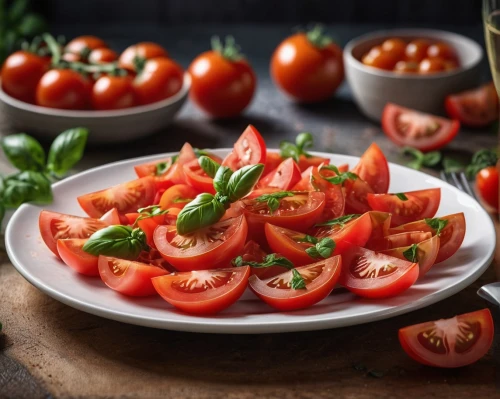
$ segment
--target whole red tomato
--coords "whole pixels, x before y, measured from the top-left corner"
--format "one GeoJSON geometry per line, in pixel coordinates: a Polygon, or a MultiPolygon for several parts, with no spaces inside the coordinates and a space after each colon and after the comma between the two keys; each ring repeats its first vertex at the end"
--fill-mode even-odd
{"type": "Polygon", "coordinates": [[[2,89],[9,95],[17,99],[25,102],[34,103],[37,84],[49,67],[50,59],[41,57],[26,51],[17,51],[9,56],[6,60],[1,71],[2,89]]]}
{"type": "Polygon", "coordinates": [[[92,50],[89,55],[88,60],[90,64],[96,64],[107,63],[112,62],[118,59],[118,55],[117,54],[114,50],[107,48],[98,48],[93,50],[92,50]]]}
{"type": "Polygon", "coordinates": [[[36,104],[42,106],[53,108],[78,110],[79,109],[84,109],[88,106],[91,84],[89,80],[74,70],[68,69],[52,69],[44,74],[38,83],[36,90],[36,104]]]}
{"type": "Polygon", "coordinates": [[[217,39],[213,44],[213,50],[205,52],[194,59],[189,68],[192,81],[189,98],[203,110],[212,116],[222,118],[235,116],[241,113],[249,104],[254,94],[256,85],[256,77],[252,68],[239,52],[239,48],[231,37],[227,37],[225,47],[217,39]]]}
{"type": "Polygon", "coordinates": [[[101,76],[95,83],[92,90],[91,99],[92,108],[98,110],[108,110],[128,108],[136,105],[135,93],[132,82],[132,78],[128,76],[101,76]]]}
{"type": "Polygon", "coordinates": [[[498,169],[494,166],[489,166],[479,171],[479,172],[476,176],[476,184],[481,198],[489,205],[493,208],[498,211],[499,207],[499,176],[498,169]]]}
{"type": "Polygon", "coordinates": [[[133,83],[138,103],[141,105],[152,103],[168,98],[176,94],[182,88],[183,82],[183,68],[175,62],[167,58],[155,58],[146,61],[142,70],[138,74],[133,83]]]}
{"type": "Polygon", "coordinates": [[[122,53],[119,58],[119,65],[120,67],[131,71],[135,71],[136,69],[134,62],[135,56],[146,60],[154,58],[164,57],[167,58],[168,54],[164,48],[158,44],[151,42],[142,42],[130,46],[126,49],[122,53]]]}
{"type": "Polygon", "coordinates": [[[325,100],[332,96],[344,79],[344,70],[342,53],[341,49],[321,33],[321,28],[316,28],[306,33],[298,33],[287,38],[280,44],[273,54],[271,62],[271,75],[276,85],[287,94],[297,100],[304,102],[315,102],[325,100]]]}
{"type": "Polygon", "coordinates": [[[101,39],[99,37],[88,35],[83,35],[85,36],[80,36],[73,39],[67,44],[65,48],[65,52],[73,53],[80,55],[85,55],[82,53],[86,53],[87,57],[89,51],[99,48],[108,48],[107,44],[101,39]]]}

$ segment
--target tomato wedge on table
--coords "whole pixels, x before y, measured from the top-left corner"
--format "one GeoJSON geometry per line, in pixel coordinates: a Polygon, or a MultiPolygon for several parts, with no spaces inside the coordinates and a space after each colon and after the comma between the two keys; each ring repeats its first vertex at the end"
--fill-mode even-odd
{"type": "Polygon", "coordinates": [[[246,289],[250,270],[249,266],[211,270],[197,270],[189,272],[177,272],[161,277],[153,278],[152,282],[156,290],[164,300],[179,309],[191,314],[205,315],[217,313],[225,309],[234,303],[239,299],[246,289]]]}
{"type": "Polygon", "coordinates": [[[155,184],[152,177],[144,177],[114,186],[107,189],[79,196],[77,199],[83,210],[91,217],[99,218],[114,207],[120,213],[127,213],[134,212],[139,208],[151,205],[154,199],[155,193],[155,184]]]}
{"type": "Polygon", "coordinates": [[[39,227],[42,238],[46,245],[54,254],[58,255],[57,246],[57,240],[61,239],[78,238],[87,238],[97,231],[106,227],[108,227],[108,223],[100,220],[85,217],[81,217],[44,210],[40,212],[39,221],[39,227]]]}
{"type": "Polygon", "coordinates": [[[289,158],[280,163],[278,167],[263,177],[261,179],[258,184],[259,188],[275,187],[281,190],[291,190],[301,178],[301,174],[300,170],[298,166],[292,158],[289,158]]]}
{"type": "Polygon", "coordinates": [[[152,278],[168,274],[169,272],[161,267],[155,265],[138,262],[100,255],[98,262],[98,268],[101,279],[110,288],[125,295],[132,296],[148,296],[155,295],[156,292],[151,281],[152,278]]]}
{"type": "Polygon", "coordinates": [[[353,168],[352,172],[367,183],[375,193],[387,193],[388,191],[390,180],[390,175],[387,161],[383,153],[376,143],[372,143],[368,149],[364,153],[360,159],[359,163],[353,168]]]}
{"type": "Polygon", "coordinates": [[[494,323],[489,308],[460,315],[453,318],[427,322],[399,329],[399,340],[403,348],[408,355],[419,363],[430,366],[446,368],[454,368],[466,366],[476,362],[488,352],[492,345],[494,337],[494,323]]]}
{"type": "Polygon", "coordinates": [[[237,170],[245,166],[259,163],[266,164],[266,147],[265,142],[261,135],[255,127],[251,125],[249,125],[236,142],[232,151],[223,161],[222,165],[230,168],[233,170],[237,170]]]}
{"type": "Polygon", "coordinates": [[[367,199],[368,203],[373,210],[391,213],[392,217],[391,222],[392,226],[396,226],[425,218],[432,218],[436,213],[440,205],[441,193],[441,188],[430,189],[414,191],[396,194],[375,194],[367,193],[367,199]]]}
{"type": "Polygon", "coordinates": [[[343,266],[339,283],[355,294],[367,298],[383,298],[392,297],[400,294],[414,284],[419,275],[419,271],[418,264],[379,253],[360,247],[354,247],[343,253],[342,258],[343,266]]]}
{"type": "Polygon", "coordinates": [[[266,303],[272,307],[281,311],[288,311],[306,308],[313,305],[327,297],[333,289],[339,277],[342,263],[340,256],[336,256],[308,265],[299,267],[276,276],[263,280],[254,275],[249,277],[249,286],[256,295],[266,303]],[[293,277],[293,271],[299,273],[305,284],[305,288],[294,289],[291,285],[293,277]]]}
{"type": "Polygon", "coordinates": [[[90,254],[84,251],[83,247],[87,240],[88,239],[80,239],[76,238],[74,239],[61,239],[57,240],[57,251],[64,263],[79,273],[90,276],[99,276],[98,265],[98,257],[90,254]]]}
{"type": "Polygon", "coordinates": [[[460,123],[457,119],[452,120],[424,113],[390,103],[385,106],[382,116],[382,127],[385,134],[396,144],[400,146],[408,146],[416,148],[422,151],[429,151],[438,149],[444,146],[452,140],[458,132],[460,127],[460,123]]]}

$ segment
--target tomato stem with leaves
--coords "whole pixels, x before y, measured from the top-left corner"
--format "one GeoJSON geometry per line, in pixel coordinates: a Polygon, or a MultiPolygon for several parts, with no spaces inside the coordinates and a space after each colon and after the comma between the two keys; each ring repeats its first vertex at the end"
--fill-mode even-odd
{"type": "Polygon", "coordinates": [[[310,43],[316,47],[321,49],[327,46],[333,42],[332,38],[324,34],[324,30],[325,30],[324,26],[320,24],[317,24],[305,34],[310,43]]]}
{"type": "Polygon", "coordinates": [[[291,142],[287,141],[282,141],[280,144],[280,156],[283,158],[293,158],[298,164],[300,155],[303,155],[308,158],[313,156],[307,152],[306,153],[306,149],[310,149],[313,145],[313,138],[312,134],[307,132],[302,133],[298,134],[295,140],[295,144],[291,142]]]}
{"type": "Polygon", "coordinates": [[[236,42],[233,36],[228,35],[225,39],[225,43],[222,43],[221,39],[217,36],[212,36],[211,42],[212,50],[220,54],[224,58],[230,61],[236,61],[240,60],[245,57],[241,52],[241,48],[236,42]]]}

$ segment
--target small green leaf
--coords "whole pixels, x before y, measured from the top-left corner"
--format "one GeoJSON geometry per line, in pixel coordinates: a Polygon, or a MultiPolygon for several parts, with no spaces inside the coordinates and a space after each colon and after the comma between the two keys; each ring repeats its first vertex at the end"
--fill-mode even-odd
{"type": "Polygon", "coordinates": [[[51,146],[49,152],[47,164],[47,170],[58,177],[64,176],[82,157],[86,145],[88,134],[88,130],[85,128],[74,128],[65,131],[56,137],[51,146]]]}
{"type": "Polygon", "coordinates": [[[100,230],[91,235],[83,247],[84,251],[92,255],[97,256],[101,255],[117,257],[123,259],[136,260],[140,253],[147,248],[146,235],[142,230],[137,228],[133,229],[129,226],[117,225],[113,225],[100,230]]]}
{"type": "Polygon", "coordinates": [[[255,164],[246,166],[234,172],[229,179],[227,186],[227,195],[229,198],[230,202],[234,202],[242,198],[252,191],[255,185],[258,181],[261,176],[264,169],[264,164],[255,164]]]}
{"type": "Polygon", "coordinates": [[[442,157],[441,153],[437,151],[432,151],[434,152],[429,152],[425,154],[422,161],[422,165],[428,167],[432,167],[438,165],[440,162],[442,157]]]}
{"type": "Polygon", "coordinates": [[[271,214],[275,212],[279,207],[281,202],[280,200],[286,197],[289,197],[294,195],[294,193],[290,191],[279,191],[281,192],[277,192],[268,194],[264,194],[260,196],[255,199],[256,202],[267,202],[267,205],[271,212],[271,214]]]}
{"type": "Polygon", "coordinates": [[[10,176],[4,180],[3,197],[3,204],[9,208],[16,208],[23,203],[32,201],[37,203],[44,204],[52,202],[53,198],[50,182],[45,175],[39,172],[31,171],[25,171],[14,175],[10,176]]]}
{"type": "Polygon", "coordinates": [[[18,134],[10,135],[4,137],[1,142],[4,153],[13,166],[20,170],[24,171],[28,170],[35,171],[42,171],[45,166],[45,152],[40,144],[37,140],[26,134],[22,133],[18,134]]]}
{"type": "Polygon", "coordinates": [[[193,150],[197,158],[200,158],[202,156],[210,156],[210,154],[207,150],[195,148],[193,148],[193,150]]]}
{"type": "Polygon", "coordinates": [[[305,151],[308,149],[312,148],[313,144],[313,138],[312,134],[307,132],[303,132],[303,133],[298,134],[296,138],[296,146],[300,155],[311,156],[305,151]]]}
{"type": "Polygon", "coordinates": [[[418,244],[412,244],[408,249],[403,252],[403,256],[408,260],[413,263],[418,262],[418,244]]]}
{"type": "Polygon", "coordinates": [[[329,237],[325,237],[318,242],[312,247],[305,249],[306,253],[313,258],[327,258],[331,256],[337,244],[329,237]]]}
{"type": "Polygon", "coordinates": [[[172,162],[171,160],[168,162],[161,162],[156,164],[155,176],[161,176],[165,174],[170,168],[172,166],[172,162]]]}
{"type": "Polygon", "coordinates": [[[213,184],[214,187],[216,191],[217,192],[221,194],[227,195],[227,187],[230,179],[233,174],[233,171],[229,168],[224,166],[220,166],[222,167],[219,167],[214,177],[213,184]]]}
{"type": "Polygon", "coordinates": [[[304,279],[301,275],[296,269],[292,269],[292,278],[290,282],[290,287],[295,290],[302,289],[306,289],[306,284],[304,279]]]}
{"type": "Polygon", "coordinates": [[[420,170],[423,164],[424,158],[424,154],[419,150],[418,149],[406,146],[402,150],[402,154],[404,155],[408,155],[414,158],[413,160],[407,163],[407,166],[414,169],[419,170],[420,170]]]}
{"type": "Polygon", "coordinates": [[[305,234],[307,235],[303,235],[305,236],[297,240],[297,242],[303,242],[310,243],[314,245],[318,243],[318,239],[316,237],[309,235],[305,234]]]}
{"type": "Polygon", "coordinates": [[[349,214],[324,222],[325,223],[321,223],[314,225],[317,227],[326,226],[330,226],[339,225],[340,227],[344,227],[346,223],[361,216],[360,214],[349,214]]]}
{"type": "Polygon", "coordinates": [[[207,193],[203,193],[198,195],[195,199],[186,205],[179,213],[176,221],[177,233],[181,235],[184,235],[214,224],[220,220],[224,214],[226,210],[225,206],[212,195],[207,193]]]}
{"type": "Polygon", "coordinates": [[[201,155],[198,160],[200,166],[203,170],[209,177],[214,178],[221,165],[207,156],[201,155]]]}
{"type": "Polygon", "coordinates": [[[294,266],[292,262],[286,258],[273,253],[268,255],[264,258],[263,262],[245,261],[243,259],[240,255],[232,260],[232,265],[237,267],[242,266],[248,265],[255,268],[265,268],[273,266],[281,266],[288,269],[292,269],[294,266]]]}
{"type": "Polygon", "coordinates": [[[441,231],[445,228],[448,223],[448,220],[437,218],[425,218],[425,223],[436,231],[436,235],[440,236],[441,231]]]}
{"type": "Polygon", "coordinates": [[[407,196],[403,193],[398,193],[394,194],[397,198],[403,201],[407,201],[408,200],[407,196]]]}
{"type": "Polygon", "coordinates": [[[324,165],[320,167],[319,172],[320,176],[331,183],[337,185],[343,185],[346,180],[355,180],[359,177],[354,173],[349,171],[345,172],[340,172],[338,168],[334,165],[324,165]],[[337,176],[330,177],[328,176],[324,176],[320,171],[324,169],[331,170],[335,172],[337,176]]]}
{"type": "Polygon", "coordinates": [[[290,158],[294,159],[294,161],[298,163],[299,161],[299,157],[300,153],[299,150],[296,145],[287,141],[282,141],[279,146],[280,150],[280,155],[283,159],[290,158]]]}
{"type": "Polygon", "coordinates": [[[157,216],[168,214],[169,210],[162,210],[159,205],[151,205],[151,206],[140,208],[136,211],[140,214],[135,221],[133,225],[134,228],[137,225],[138,221],[150,218],[157,216]]]}
{"type": "Polygon", "coordinates": [[[472,159],[471,164],[467,166],[466,171],[467,176],[471,179],[475,177],[475,176],[480,170],[489,166],[495,166],[498,160],[498,157],[495,151],[485,149],[478,151],[473,155],[472,159]]]}
{"type": "Polygon", "coordinates": [[[447,157],[445,157],[442,162],[442,164],[444,171],[448,173],[452,172],[456,172],[460,171],[464,169],[464,165],[460,162],[454,159],[447,157]]]}

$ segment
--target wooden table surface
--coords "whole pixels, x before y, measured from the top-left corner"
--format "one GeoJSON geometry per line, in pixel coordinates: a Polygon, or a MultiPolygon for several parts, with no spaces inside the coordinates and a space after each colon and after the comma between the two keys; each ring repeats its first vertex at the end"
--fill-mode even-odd
{"type": "MultiPolygon", "coordinates": [[[[344,397],[354,398],[463,397],[500,397],[500,309],[494,309],[497,333],[493,350],[475,365],[457,370],[442,370],[422,366],[409,359],[399,346],[397,330],[404,326],[480,309],[489,305],[475,294],[480,286],[500,279],[500,263],[493,263],[480,279],[456,295],[424,309],[383,321],[339,329],[298,333],[251,335],[213,335],[166,331],[124,324],[84,313],[59,303],[34,288],[16,272],[5,253],[0,252],[0,320],[3,324],[3,332],[0,336],[0,398],[99,397],[105,398],[162,397],[185,398],[311,398],[344,397]]],[[[230,146],[248,123],[254,124],[273,147],[281,140],[293,138],[297,132],[308,130],[315,135],[317,149],[359,156],[372,141],[377,141],[392,162],[404,163],[397,150],[384,136],[379,125],[364,118],[353,103],[346,86],[332,101],[312,106],[299,106],[291,103],[278,94],[270,82],[267,72],[267,60],[273,47],[288,31],[289,27],[224,27],[235,34],[256,67],[260,83],[256,99],[244,117],[225,122],[209,120],[189,104],[169,129],[135,142],[88,149],[80,169],[130,157],[174,150],[188,139],[196,148],[230,146]]],[[[212,27],[194,27],[180,33],[171,28],[154,31],[147,27],[132,27],[124,37],[111,27],[100,27],[98,33],[121,48],[129,41],[157,38],[185,65],[194,54],[204,47],[198,43],[223,30],[212,27]]],[[[445,153],[466,159],[477,149],[496,145],[496,136],[490,129],[471,131],[464,128],[445,153]]],[[[334,30],[341,43],[374,27],[349,27],[341,26],[334,30]]],[[[481,26],[456,29],[480,40],[481,26]]],[[[68,36],[88,32],[85,27],[60,27],[68,36]]],[[[1,134],[13,132],[5,120],[0,120],[1,134]]]]}

